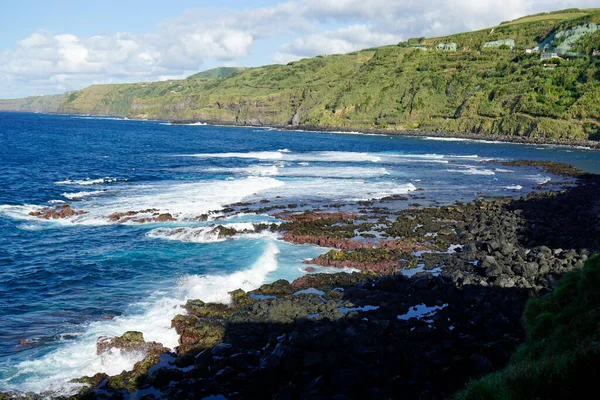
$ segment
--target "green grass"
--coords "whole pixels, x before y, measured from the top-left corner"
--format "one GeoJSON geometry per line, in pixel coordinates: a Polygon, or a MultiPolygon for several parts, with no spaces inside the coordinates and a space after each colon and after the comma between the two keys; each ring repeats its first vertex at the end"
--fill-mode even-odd
{"type": "Polygon", "coordinates": [[[522,18],[499,25],[500,26],[514,25],[540,21],[555,20],[563,21],[564,20],[574,19],[588,15],[588,13],[584,12],[575,12],[571,13],[560,13],[546,14],[526,17],[522,18]]]}
{"type": "Polygon", "coordinates": [[[506,368],[469,384],[465,390],[455,395],[455,399],[470,400],[587,398],[595,392],[597,378],[600,371],[600,258],[596,256],[588,260],[583,270],[573,271],[564,276],[555,290],[550,294],[540,299],[530,300],[523,316],[528,335],[526,343],[521,345],[506,368]]]}

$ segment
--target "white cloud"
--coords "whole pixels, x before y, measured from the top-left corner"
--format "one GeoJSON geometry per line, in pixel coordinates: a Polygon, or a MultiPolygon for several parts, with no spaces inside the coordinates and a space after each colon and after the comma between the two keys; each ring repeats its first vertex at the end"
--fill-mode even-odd
{"type": "Polygon", "coordinates": [[[320,54],[343,53],[363,48],[395,43],[412,37],[441,35],[486,27],[530,13],[572,7],[593,7],[593,1],[583,0],[432,0],[427,2],[420,0],[294,0],[271,6],[242,10],[230,10],[222,8],[207,8],[184,11],[177,19],[166,20],[155,31],[144,34],[131,34],[124,32],[108,36],[78,37],[68,32],[53,33],[40,30],[16,43],[13,49],[0,52],[0,80],[3,92],[0,98],[77,89],[92,83],[150,80],[168,76],[181,76],[198,70],[207,61],[213,64],[236,64],[241,60],[252,56],[252,51],[262,45],[260,54],[270,54],[271,59],[254,59],[254,64],[265,64],[271,61],[284,63],[291,60],[320,54]],[[281,44],[282,37],[291,37],[290,42],[281,44]],[[272,48],[273,41],[280,44],[272,48]]]}

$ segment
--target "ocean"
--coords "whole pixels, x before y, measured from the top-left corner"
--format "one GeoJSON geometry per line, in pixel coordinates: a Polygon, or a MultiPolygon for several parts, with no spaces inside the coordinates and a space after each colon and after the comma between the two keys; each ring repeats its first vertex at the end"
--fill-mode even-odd
{"type": "MultiPolygon", "coordinates": [[[[177,345],[177,336],[169,323],[188,298],[227,303],[229,291],[239,288],[249,290],[280,278],[292,280],[306,273],[303,260],[315,257],[328,249],[287,243],[271,232],[252,232],[253,223],[279,223],[277,218],[257,209],[267,206],[290,207],[295,210],[316,209],[354,210],[364,201],[398,195],[410,197],[409,201],[381,202],[392,207],[448,204],[484,196],[524,196],[538,185],[558,182],[562,179],[531,167],[506,167],[501,161],[516,159],[547,160],[570,163],[589,172],[600,173],[600,152],[591,149],[417,137],[288,131],[265,128],[174,125],[159,121],[133,121],[114,118],[0,112],[0,321],[0,390],[69,390],[68,380],[101,372],[116,375],[140,359],[114,352],[95,355],[98,336],[118,336],[129,330],[142,331],[146,340],[160,342],[171,348],[177,345]],[[141,210],[171,214],[173,221],[157,222],[116,221],[111,215],[141,210]],[[30,212],[66,204],[86,214],[50,221],[31,216],[30,212]],[[231,239],[221,239],[211,230],[216,224],[248,231],[231,239]],[[251,203],[245,212],[223,213],[225,207],[238,202],[251,203]]],[[[318,266],[316,272],[334,272],[318,266]]]]}

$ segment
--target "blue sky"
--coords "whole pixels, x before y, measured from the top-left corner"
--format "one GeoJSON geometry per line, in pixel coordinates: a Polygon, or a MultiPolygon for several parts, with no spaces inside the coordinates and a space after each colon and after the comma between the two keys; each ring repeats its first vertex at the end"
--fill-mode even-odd
{"type": "Polygon", "coordinates": [[[594,0],[440,0],[290,0],[286,2],[273,0],[250,1],[134,0],[106,0],[99,2],[67,0],[0,0],[0,98],[12,98],[40,94],[50,94],[79,89],[91,84],[146,81],[183,77],[198,71],[222,65],[254,66],[284,62],[320,54],[343,53],[362,48],[389,44],[417,36],[434,36],[481,28],[530,13],[572,7],[593,7],[594,0]]]}

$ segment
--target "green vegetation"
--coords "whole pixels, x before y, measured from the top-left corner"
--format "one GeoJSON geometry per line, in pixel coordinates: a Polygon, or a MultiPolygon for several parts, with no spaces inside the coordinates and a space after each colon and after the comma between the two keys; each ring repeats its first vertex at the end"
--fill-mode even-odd
{"type": "Polygon", "coordinates": [[[596,256],[587,261],[583,269],[570,272],[565,275],[552,293],[539,299],[530,300],[524,313],[524,320],[527,331],[527,342],[520,346],[510,363],[506,368],[469,384],[466,389],[455,396],[456,399],[480,400],[489,399],[544,399],[567,398],[587,398],[595,389],[595,380],[600,372],[600,257],[596,256]]]}
{"type": "Polygon", "coordinates": [[[26,111],[31,112],[52,113],[57,111],[61,104],[71,93],[64,93],[66,94],[39,96],[33,96],[21,99],[5,100],[0,99],[0,110],[11,111],[26,111]]]}
{"type": "Polygon", "coordinates": [[[246,68],[234,67],[219,67],[203,71],[198,73],[190,76],[186,79],[196,79],[200,78],[211,79],[216,79],[223,78],[234,73],[243,71],[246,68]]]}
{"type": "MultiPolygon", "coordinates": [[[[526,54],[525,50],[538,45],[559,32],[587,23],[600,21],[600,9],[581,10],[572,9],[526,17],[483,30],[444,37],[411,39],[395,45],[357,51],[344,55],[321,56],[280,65],[244,69],[219,68],[192,75],[189,79],[147,83],[91,86],[56,99],[45,111],[178,120],[193,120],[227,124],[317,127],[327,129],[394,131],[410,130],[437,131],[531,138],[565,141],[596,139],[600,137],[600,58],[591,56],[593,49],[600,49],[600,36],[596,33],[579,38],[572,47],[586,55],[568,60],[554,59],[557,69],[545,69],[537,54],[526,54]],[[456,44],[456,50],[436,50],[439,44],[456,44]],[[484,46],[492,42],[511,44],[496,47],[484,46]]],[[[22,101],[0,102],[0,109],[33,110],[22,101]]]]}

